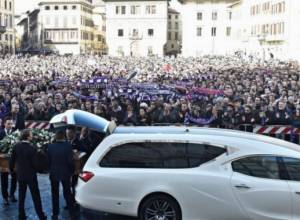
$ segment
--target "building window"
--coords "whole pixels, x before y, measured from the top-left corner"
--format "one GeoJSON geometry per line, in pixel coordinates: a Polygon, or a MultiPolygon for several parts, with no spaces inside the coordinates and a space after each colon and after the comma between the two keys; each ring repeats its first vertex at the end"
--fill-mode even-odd
{"type": "Polygon", "coordinates": [[[50,6],[45,6],[45,10],[50,10],[50,6]]]}
{"type": "Polygon", "coordinates": [[[168,19],[171,19],[171,15],[168,15],[168,19]]]}
{"type": "Polygon", "coordinates": [[[12,15],[9,15],[9,27],[12,28],[13,26],[13,19],[12,15]]]}
{"type": "Polygon", "coordinates": [[[156,5],[147,5],[146,8],[146,14],[156,14],[156,5]]]}
{"type": "Polygon", "coordinates": [[[147,5],[146,8],[146,14],[150,14],[151,9],[149,5],[147,5]]]}
{"type": "Polygon", "coordinates": [[[178,15],[175,15],[175,19],[178,19],[178,15]]]}
{"type": "Polygon", "coordinates": [[[211,36],[215,37],[216,35],[217,28],[216,27],[212,27],[211,32],[211,36]]]}
{"type": "Polygon", "coordinates": [[[157,6],[153,5],[151,7],[151,12],[152,14],[156,14],[156,7],[157,6]]]}
{"type": "Polygon", "coordinates": [[[231,20],[232,20],[232,12],[230,12],[232,11],[228,12],[228,19],[231,20]]]}
{"type": "Polygon", "coordinates": [[[139,33],[138,35],[138,30],[137,29],[133,29],[132,32],[132,37],[138,37],[139,33]]]}
{"type": "Polygon", "coordinates": [[[4,15],[4,26],[8,26],[8,16],[6,15],[4,15]]]}
{"type": "Polygon", "coordinates": [[[7,10],[7,0],[5,0],[4,5],[5,10],[7,10]]]}
{"type": "Polygon", "coordinates": [[[55,6],[54,8],[55,10],[59,10],[59,6],[55,6]]]}
{"type": "Polygon", "coordinates": [[[172,29],[172,24],[170,20],[168,23],[169,30],[170,29],[172,29]]]}
{"type": "Polygon", "coordinates": [[[126,14],[126,6],[121,6],[121,14],[124,14],[122,15],[126,14]]]}
{"type": "Polygon", "coordinates": [[[148,48],[148,56],[154,55],[153,54],[153,48],[154,47],[150,46],[148,48]]]}
{"type": "Polygon", "coordinates": [[[202,12],[198,12],[197,15],[197,20],[202,20],[203,18],[203,13],[202,12]]]}
{"type": "Polygon", "coordinates": [[[55,27],[58,27],[59,25],[59,17],[57,16],[55,16],[55,27]]]}
{"type": "Polygon", "coordinates": [[[118,35],[119,37],[123,37],[124,36],[124,32],[123,29],[118,29],[118,35]]]}
{"type": "Polygon", "coordinates": [[[171,44],[171,48],[174,49],[174,44],[171,44]]]}
{"type": "Polygon", "coordinates": [[[175,22],[175,29],[178,29],[179,27],[179,26],[178,22],[175,22]]]}
{"type": "Polygon", "coordinates": [[[9,2],[9,9],[11,12],[12,8],[12,2],[9,2]]]}
{"type": "Polygon", "coordinates": [[[65,10],[68,10],[68,6],[63,6],[64,11],[65,10]]]}
{"type": "Polygon", "coordinates": [[[46,25],[50,25],[50,17],[48,15],[46,18],[46,25]]]}
{"type": "Polygon", "coordinates": [[[197,29],[197,36],[200,36],[198,37],[202,36],[202,29],[203,28],[199,27],[197,29]]]}
{"type": "Polygon", "coordinates": [[[218,16],[217,12],[213,12],[212,15],[212,20],[217,20],[217,16],[218,16]]]}
{"type": "Polygon", "coordinates": [[[154,34],[154,29],[148,29],[148,36],[153,36],[154,34]]]}
{"type": "Polygon", "coordinates": [[[172,33],[170,32],[168,32],[168,40],[172,40],[172,33]]]}
{"type": "Polygon", "coordinates": [[[73,16],[72,19],[72,23],[73,25],[77,25],[77,20],[76,16],[73,16]]]}
{"type": "Polygon", "coordinates": [[[120,56],[124,56],[124,54],[123,47],[121,46],[119,46],[117,50],[118,55],[120,56]]]}
{"type": "Polygon", "coordinates": [[[77,8],[76,4],[75,6],[74,4],[72,7],[72,10],[76,10],[77,8]]]}
{"type": "Polygon", "coordinates": [[[174,40],[178,40],[178,32],[175,32],[174,39],[174,40]]]}
{"type": "Polygon", "coordinates": [[[63,19],[63,26],[64,28],[68,27],[68,17],[65,16],[63,19]]]}
{"type": "Polygon", "coordinates": [[[139,14],[140,12],[140,6],[131,6],[131,14],[136,15],[134,14],[139,14]]]}
{"type": "Polygon", "coordinates": [[[227,27],[226,30],[226,36],[229,36],[227,37],[231,36],[231,27],[227,27]]]}

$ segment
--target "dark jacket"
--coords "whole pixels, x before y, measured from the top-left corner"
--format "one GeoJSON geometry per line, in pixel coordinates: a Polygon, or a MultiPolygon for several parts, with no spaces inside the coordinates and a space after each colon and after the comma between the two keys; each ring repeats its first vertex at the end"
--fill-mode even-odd
{"type": "MultiPolygon", "coordinates": [[[[6,131],[4,130],[6,129],[1,129],[0,132],[0,140],[4,139],[7,135],[6,131]]],[[[14,130],[10,131],[13,132],[13,131],[14,130]]]]}
{"type": "Polygon", "coordinates": [[[71,178],[71,177],[74,173],[74,167],[73,152],[72,147],[69,143],[65,142],[55,142],[57,143],[50,144],[48,147],[49,168],[51,178],[53,178],[58,181],[71,178]]]}
{"type": "Polygon", "coordinates": [[[71,144],[73,150],[77,150],[82,152],[86,152],[86,154],[88,150],[87,149],[85,145],[84,147],[84,143],[79,140],[77,136],[74,140],[68,142],[71,144]]]}
{"type": "Polygon", "coordinates": [[[17,177],[18,181],[24,181],[28,182],[32,181],[37,178],[36,171],[34,165],[34,158],[36,154],[36,148],[29,143],[25,142],[20,142],[13,147],[10,163],[10,170],[13,171],[16,164],[17,166],[17,177]]]}
{"type": "Polygon", "coordinates": [[[21,130],[25,129],[25,120],[22,114],[19,113],[19,114],[12,116],[13,118],[14,121],[15,119],[15,124],[14,129],[17,130],[21,130]]]}

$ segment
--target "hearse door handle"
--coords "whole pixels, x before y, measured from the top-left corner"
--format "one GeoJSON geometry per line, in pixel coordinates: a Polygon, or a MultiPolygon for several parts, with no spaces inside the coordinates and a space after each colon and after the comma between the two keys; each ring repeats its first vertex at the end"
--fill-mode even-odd
{"type": "Polygon", "coordinates": [[[238,184],[240,185],[235,185],[236,188],[241,189],[248,189],[252,188],[250,187],[245,184],[238,184]]]}

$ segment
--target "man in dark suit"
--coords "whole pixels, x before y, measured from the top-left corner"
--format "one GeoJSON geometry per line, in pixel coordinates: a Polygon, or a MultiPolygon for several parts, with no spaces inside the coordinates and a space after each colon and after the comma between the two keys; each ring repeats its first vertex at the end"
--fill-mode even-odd
{"type": "Polygon", "coordinates": [[[34,165],[34,158],[36,154],[36,148],[29,143],[32,139],[32,131],[26,129],[21,132],[21,141],[13,147],[10,163],[10,171],[12,172],[17,164],[17,177],[19,188],[19,220],[25,220],[26,216],[24,206],[26,194],[27,187],[29,187],[36,212],[40,220],[44,220],[47,219],[43,211],[40,194],[38,186],[37,174],[34,165]]]}
{"type": "MultiPolygon", "coordinates": [[[[69,144],[71,144],[73,150],[83,152],[87,152],[87,150],[83,145],[83,144],[78,137],[76,133],[76,127],[72,126],[69,126],[66,131],[66,136],[69,144]]],[[[75,202],[75,188],[78,182],[78,175],[73,175],[72,178],[72,183],[71,181],[72,189],[72,194],[74,202],[75,202]]]]}
{"type": "Polygon", "coordinates": [[[59,183],[62,183],[64,197],[67,203],[67,206],[72,219],[74,218],[73,200],[71,192],[71,178],[74,172],[73,150],[71,145],[65,141],[65,131],[57,131],[55,136],[56,142],[48,146],[48,152],[50,173],[50,177],[52,197],[52,219],[58,219],[59,211],[59,183]]]}
{"type": "MultiPolygon", "coordinates": [[[[16,190],[17,182],[16,177],[16,173],[14,172],[11,173],[11,180],[10,189],[10,193],[8,193],[9,173],[7,170],[2,170],[1,173],[1,188],[4,205],[9,205],[9,200],[8,200],[10,197],[11,202],[17,202],[17,201],[14,195],[16,190]]],[[[11,134],[12,132],[12,130],[13,122],[11,117],[6,117],[4,120],[4,129],[0,131],[0,140],[2,140],[6,136],[11,134]]]]}
{"type": "Polygon", "coordinates": [[[15,103],[13,104],[12,105],[11,111],[11,115],[13,122],[13,129],[16,130],[21,130],[25,129],[25,121],[24,117],[20,112],[20,108],[19,104],[15,103]]]}
{"type": "Polygon", "coordinates": [[[69,126],[66,131],[66,134],[68,142],[70,143],[74,151],[75,150],[82,152],[86,152],[86,154],[88,150],[87,149],[80,140],[77,134],[76,133],[76,127],[72,126],[69,126]]]}

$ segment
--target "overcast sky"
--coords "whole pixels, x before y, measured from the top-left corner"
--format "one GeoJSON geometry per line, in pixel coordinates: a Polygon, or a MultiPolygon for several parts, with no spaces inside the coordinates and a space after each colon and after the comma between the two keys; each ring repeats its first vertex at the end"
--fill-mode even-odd
{"type": "Polygon", "coordinates": [[[33,9],[38,7],[38,2],[39,4],[40,0],[15,0],[15,13],[18,14],[25,12],[29,10],[33,10],[33,9]]]}
{"type": "MultiPolygon", "coordinates": [[[[42,0],[15,0],[15,8],[16,14],[19,14],[27,11],[30,10],[30,11],[38,7],[38,3],[42,0]]],[[[177,7],[176,2],[175,5],[172,4],[172,7],[177,8],[176,5],[177,7]]],[[[176,1],[172,0],[172,3],[173,3],[176,1]]]]}

